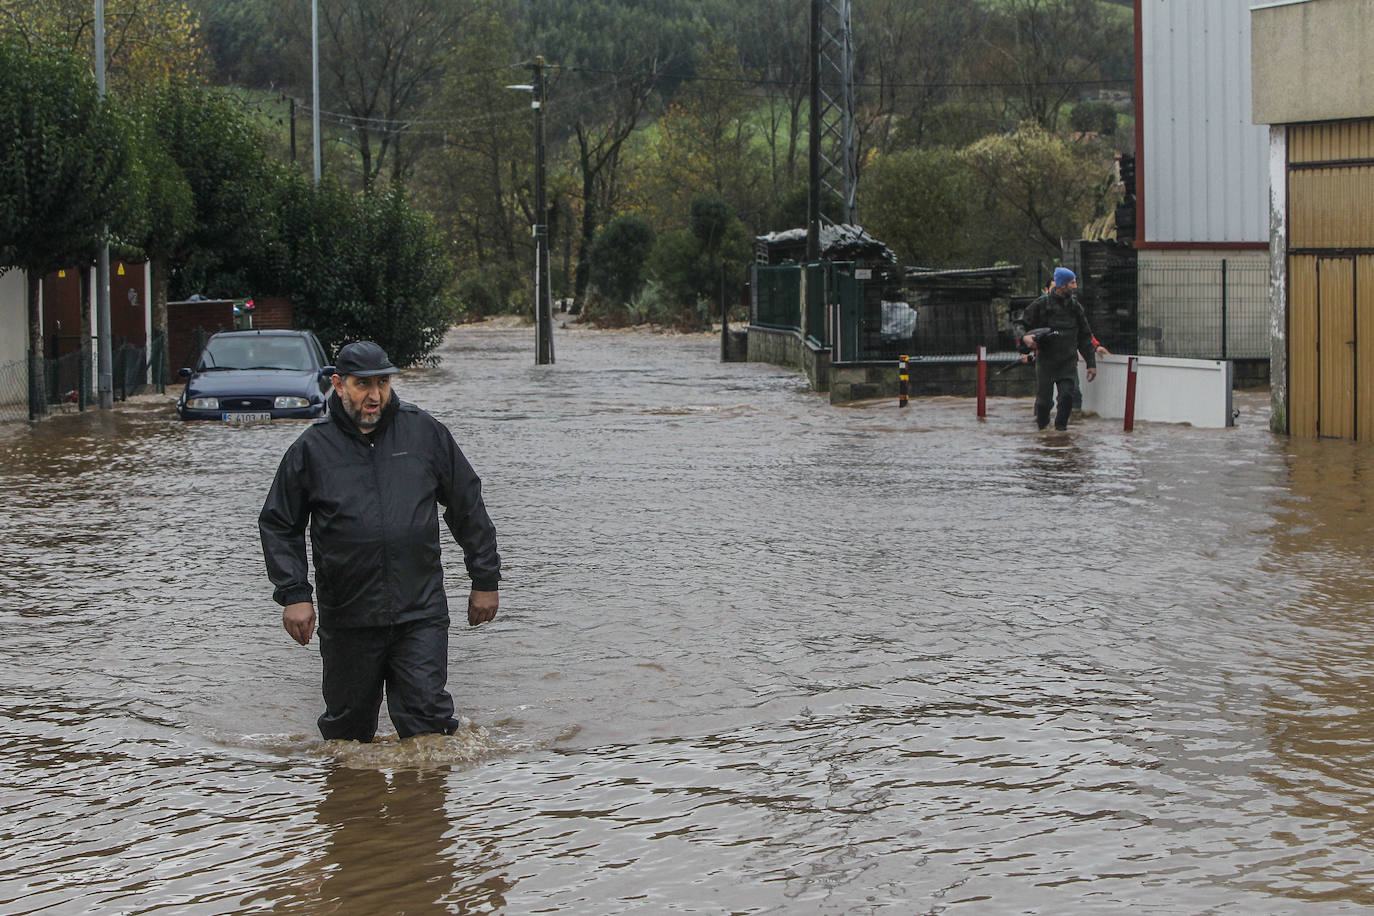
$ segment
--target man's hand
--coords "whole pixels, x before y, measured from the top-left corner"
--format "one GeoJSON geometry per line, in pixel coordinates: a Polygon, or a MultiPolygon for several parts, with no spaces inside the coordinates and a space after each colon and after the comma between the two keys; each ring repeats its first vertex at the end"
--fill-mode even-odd
{"type": "Polygon", "coordinates": [[[1094,381],[1096,376],[1096,371],[1097,371],[1095,367],[1088,367],[1086,370],[1086,378],[1088,382],[1094,381]]]}
{"type": "Polygon", "coordinates": [[[284,628],[293,639],[302,645],[306,645],[310,640],[315,629],[316,615],[312,602],[306,601],[288,605],[284,607],[282,616],[284,628]]]}
{"type": "Polygon", "coordinates": [[[473,589],[470,593],[468,604],[468,621],[470,626],[476,626],[494,619],[497,613],[499,602],[499,591],[481,591],[473,589]]]}

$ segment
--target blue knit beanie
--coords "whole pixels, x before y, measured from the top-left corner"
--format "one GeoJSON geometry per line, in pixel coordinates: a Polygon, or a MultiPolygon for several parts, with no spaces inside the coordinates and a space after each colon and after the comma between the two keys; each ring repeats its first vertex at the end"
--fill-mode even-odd
{"type": "Polygon", "coordinates": [[[1063,267],[1055,268],[1053,276],[1053,287],[1058,288],[1067,286],[1069,282],[1073,281],[1077,278],[1073,271],[1063,267]]]}

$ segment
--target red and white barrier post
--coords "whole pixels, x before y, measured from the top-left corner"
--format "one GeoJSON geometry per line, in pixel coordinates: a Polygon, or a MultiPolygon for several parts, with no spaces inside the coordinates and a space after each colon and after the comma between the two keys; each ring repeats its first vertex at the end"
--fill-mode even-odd
{"type": "Polygon", "coordinates": [[[980,344],[977,354],[977,416],[981,419],[986,417],[987,379],[987,347],[980,344]]]}
{"type": "Polygon", "coordinates": [[[1125,432],[1131,432],[1133,427],[1136,393],[1138,356],[1129,356],[1128,362],[1124,416],[1124,423],[1123,428],[1125,432]]]}

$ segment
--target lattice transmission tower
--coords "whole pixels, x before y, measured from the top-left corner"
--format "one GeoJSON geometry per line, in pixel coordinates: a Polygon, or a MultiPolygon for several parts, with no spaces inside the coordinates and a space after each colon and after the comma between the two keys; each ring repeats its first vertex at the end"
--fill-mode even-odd
{"type": "Polygon", "coordinates": [[[817,236],[820,225],[857,224],[857,166],[853,66],[854,58],[850,0],[812,0],[810,35],[811,84],[810,207],[810,236],[817,236]]]}
{"type": "Polygon", "coordinates": [[[815,64],[817,70],[816,87],[820,134],[820,220],[827,225],[856,222],[857,160],[855,129],[855,75],[853,71],[853,33],[849,24],[849,0],[819,0],[820,13],[815,22],[818,31],[815,64]]]}

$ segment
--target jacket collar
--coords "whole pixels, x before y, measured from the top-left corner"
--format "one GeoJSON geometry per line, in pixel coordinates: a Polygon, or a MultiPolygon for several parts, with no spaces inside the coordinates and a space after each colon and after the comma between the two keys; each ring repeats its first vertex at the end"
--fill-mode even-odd
{"type": "Polygon", "coordinates": [[[377,424],[370,432],[364,433],[347,413],[336,391],[329,395],[328,412],[333,421],[350,435],[372,439],[381,435],[391,423],[399,407],[399,398],[395,391],[392,391],[389,400],[383,407],[377,424]]]}

